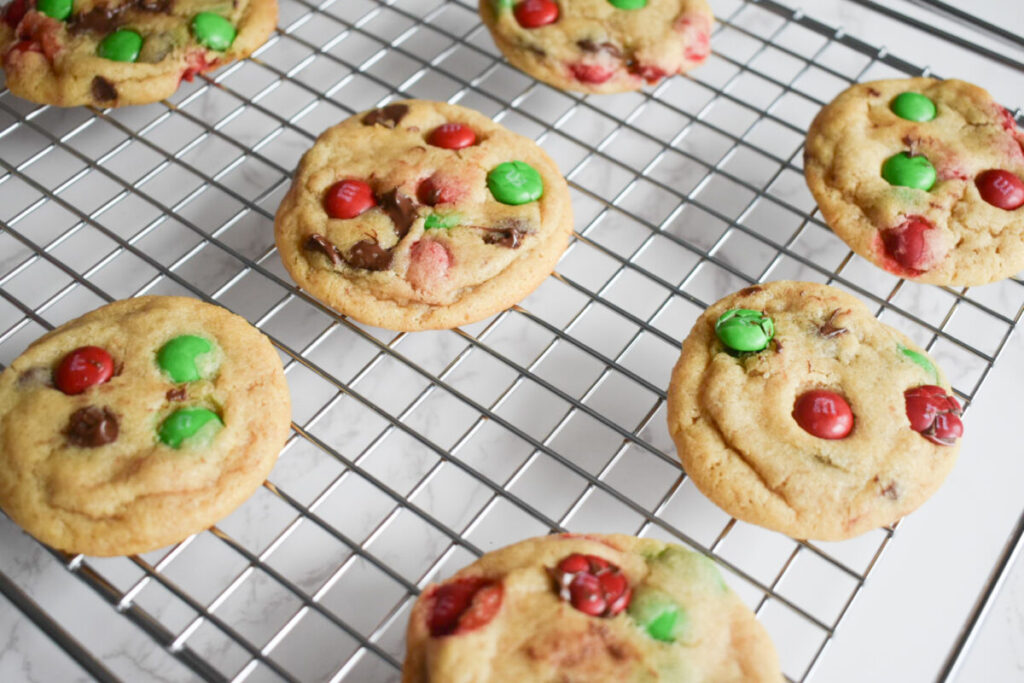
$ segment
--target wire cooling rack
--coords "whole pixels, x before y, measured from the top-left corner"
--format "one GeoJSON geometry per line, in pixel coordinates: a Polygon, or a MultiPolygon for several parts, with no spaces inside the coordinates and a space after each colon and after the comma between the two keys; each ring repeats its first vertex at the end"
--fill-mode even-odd
{"type": "MultiPolygon", "coordinates": [[[[474,0],[341,0],[324,3],[282,0],[280,29],[255,57],[188,84],[164,104],[105,111],[39,107],[0,93],[0,363],[8,363],[44,331],[110,300],[146,293],[184,294],[219,303],[248,318],[274,340],[284,361],[294,400],[293,434],[268,482],[237,512],[209,531],[145,556],[105,559],[52,554],[195,678],[217,681],[381,681],[399,678],[407,613],[421,587],[501,545],[556,530],[620,532],[669,538],[711,554],[772,634],[789,680],[806,680],[895,532],[884,528],[844,543],[802,543],[729,518],[700,495],[681,471],[665,427],[665,387],[682,339],[705,305],[751,282],[788,278],[824,281],[854,292],[875,306],[879,317],[922,343],[951,373],[956,391],[970,402],[1022,314],[1021,279],[970,290],[918,286],[890,276],[856,257],[823,226],[802,178],[802,140],[818,108],[852,81],[927,71],[774,1],[719,0],[712,58],[692,75],[668,80],[651,92],[594,98],[556,92],[506,65],[478,21],[474,0]],[[299,157],[325,127],[396,96],[458,101],[540,141],[571,181],[576,219],[576,237],[553,276],[519,306],[478,324],[450,331],[409,334],[372,329],[338,316],[292,285],[273,248],[272,218],[299,157]]],[[[118,664],[82,646],[1,572],[0,590],[94,677],[117,681],[118,664]]]]}

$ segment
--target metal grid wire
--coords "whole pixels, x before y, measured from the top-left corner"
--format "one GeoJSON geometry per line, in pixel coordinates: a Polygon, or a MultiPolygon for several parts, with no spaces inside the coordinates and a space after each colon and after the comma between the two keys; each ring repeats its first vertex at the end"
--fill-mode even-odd
{"type": "MultiPolygon", "coordinates": [[[[680,469],[665,427],[664,388],[682,338],[707,304],[752,282],[788,278],[827,282],[856,293],[953,371],[954,388],[969,404],[1023,312],[1024,290],[1019,279],[968,291],[915,285],[891,277],[855,256],[825,228],[803,183],[801,151],[806,127],[819,107],[850,82],[923,70],[772,1],[712,1],[717,17],[713,58],[689,77],[669,79],[652,92],[593,99],[554,91],[504,64],[478,20],[474,0],[282,0],[280,28],[258,55],[184,87],[164,104],[107,111],[35,107],[2,91],[0,109],[0,361],[8,363],[35,337],[74,316],[114,299],[146,293],[184,294],[219,303],[245,316],[273,339],[285,362],[294,401],[293,434],[265,488],[218,526],[170,548],[136,557],[102,559],[53,554],[196,676],[209,680],[395,680],[399,676],[407,614],[421,587],[500,545],[556,530],[600,530],[666,538],[711,554],[770,631],[790,680],[806,680],[894,532],[885,528],[844,543],[801,542],[731,519],[701,496],[680,469]],[[326,126],[395,96],[448,100],[480,110],[543,144],[571,181],[578,232],[554,275],[519,306],[478,324],[451,331],[409,334],[372,329],[338,316],[292,285],[273,248],[272,218],[300,155],[326,126]]],[[[50,621],[43,629],[99,679],[118,676],[50,621]]],[[[0,573],[0,590],[30,614],[32,603],[0,573]]]]}

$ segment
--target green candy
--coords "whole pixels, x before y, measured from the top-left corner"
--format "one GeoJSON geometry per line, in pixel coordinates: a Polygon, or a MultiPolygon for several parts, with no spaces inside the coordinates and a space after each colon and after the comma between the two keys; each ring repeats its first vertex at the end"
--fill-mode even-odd
{"type": "Polygon", "coordinates": [[[514,5],[514,0],[493,0],[493,4],[496,11],[504,11],[511,10],[514,5]]]}
{"type": "Polygon", "coordinates": [[[937,173],[935,168],[925,156],[910,156],[905,151],[891,157],[883,164],[882,173],[883,178],[892,185],[913,188],[925,191],[931,190],[937,179],[937,173]]]}
{"type": "Polygon", "coordinates": [[[98,55],[105,59],[121,62],[135,62],[138,58],[143,42],[142,36],[137,32],[126,29],[120,29],[108,35],[100,42],[98,49],[98,55]]]}
{"type": "Polygon", "coordinates": [[[717,337],[728,349],[738,352],[758,352],[765,349],[774,336],[775,332],[773,320],[762,312],[746,309],[731,309],[722,314],[716,323],[715,330],[717,337]]]}
{"type": "Polygon", "coordinates": [[[913,92],[904,92],[893,99],[890,106],[893,113],[906,120],[918,122],[925,122],[933,120],[937,114],[937,110],[933,101],[924,95],[913,92]]]}
{"type": "Polygon", "coordinates": [[[535,168],[522,161],[504,162],[491,170],[487,177],[487,183],[491,193],[498,202],[509,205],[520,205],[532,202],[542,198],[544,189],[542,178],[535,168]]]}
{"type": "Polygon", "coordinates": [[[608,0],[610,4],[619,9],[628,10],[643,9],[647,4],[647,0],[608,0]]]}
{"type": "Polygon", "coordinates": [[[930,374],[937,384],[939,378],[938,371],[927,356],[898,344],[899,351],[907,358],[930,374]]]}
{"type": "Polygon", "coordinates": [[[73,0],[38,0],[36,9],[52,18],[62,21],[68,18],[72,12],[73,0]]]}
{"type": "Polygon", "coordinates": [[[461,215],[457,213],[443,215],[437,214],[431,214],[426,217],[424,225],[425,229],[449,229],[459,226],[461,221],[461,215]]]}
{"type": "Polygon", "coordinates": [[[214,348],[210,340],[194,335],[182,335],[167,342],[157,353],[157,362],[161,369],[165,371],[175,383],[193,382],[210,376],[216,368],[210,366],[215,359],[210,355],[214,348]]]}
{"type": "Polygon", "coordinates": [[[188,441],[188,445],[194,447],[202,447],[208,444],[216,433],[223,427],[223,423],[217,414],[205,408],[186,408],[177,411],[170,415],[161,425],[158,432],[158,436],[161,442],[174,449],[179,449],[188,441]]]}
{"type": "Polygon", "coordinates": [[[212,50],[221,51],[227,50],[233,42],[236,36],[236,30],[229,20],[217,14],[210,12],[199,12],[193,19],[191,24],[193,32],[198,42],[212,50]]]}
{"type": "Polygon", "coordinates": [[[635,591],[627,611],[630,617],[645,629],[649,636],[658,641],[673,643],[684,638],[689,625],[689,618],[687,612],[673,601],[669,595],[659,590],[641,586],[635,591]]]}

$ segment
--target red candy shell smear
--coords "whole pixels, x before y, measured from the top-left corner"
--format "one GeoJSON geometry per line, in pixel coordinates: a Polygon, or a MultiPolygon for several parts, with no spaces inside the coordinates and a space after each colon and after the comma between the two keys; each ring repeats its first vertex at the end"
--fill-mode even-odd
{"type": "Polygon", "coordinates": [[[599,84],[606,82],[614,76],[615,70],[600,65],[577,63],[570,65],[570,69],[574,77],[582,83],[599,84]]]}
{"type": "Polygon", "coordinates": [[[459,199],[460,193],[454,184],[445,181],[436,174],[427,178],[420,182],[417,188],[417,198],[421,204],[429,206],[435,206],[439,204],[455,203],[459,199]]]}
{"type": "Polygon", "coordinates": [[[430,145],[446,149],[454,150],[461,149],[474,145],[476,142],[476,135],[472,128],[466,125],[459,123],[446,123],[432,131],[427,140],[430,145]]]}
{"type": "Polygon", "coordinates": [[[845,399],[837,393],[824,390],[812,390],[801,395],[795,402],[793,416],[797,423],[806,431],[816,437],[826,439],[843,439],[852,431],[854,419],[851,408],[845,399]]]}
{"type": "Polygon", "coordinates": [[[886,254],[900,267],[911,274],[916,275],[928,269],[929,264],[928,257],[931,252],[928,233],[935,228],[926,219],[916,216],[910,216],[902,225],[881,231],[881,237],[886,254]]]}
{"type": "Polygon", "coordinates": [[[406,276],[410,284],[417,289],[428,291],[441,283],[446,277],[452,262],[452,257],[446,246],[435,240],[421,240],[412,245],[410,252],[410,261],[406,276]]]}
{"type": "Polygon", "coordinates": [[[92,346],[86,346],[74,350],[65,356],[58,367],[54,378],[56,386],[64,393],[70,395],[80,394],[90,387],[107,382],[112,377],[114,369],[114,362],[109,353],[100,347],[92,346]]]}
{"type": "Polygon", "coordinates": [[[628,607],[632,593],[627,578],[622,574],[617,566],[598,556],[575,553],[561,560],[552,574],[556,582],[560,597],[568,602],[576,609],[591,616],[612,617],[620,613],[628,607]]]}
{"type": "Polygon", "coordinates": [[[491,621],[500,609],[503,596],[503,589],[501,585],[480,577],[474,577],[454,580],[435,588],[428,598],[434,601],[426,620],[431,635],[435,637],[465,633],[484,626],[491,621]]]}
{"type": "Polygon", "coordinates": [[[324,199],[324,207],[330,218],[343,219],[352,219],[377,205],[372,189],[368,184],[359,180],[348,179],[339,182],[328,189],[324,199]]]}
{"type": "Polygon", "coordinates": [[[928,440],[940,445],[953,445],[956,439],[963,435],[963,425],[961,420],[962,408],[956,398],[949,394],[941,387],[933,385],[925,385],[909,389],[905,393],[905,401],[907,416],[912,429],[920,433],[928,440]]]}
{"type": "Polygon", "coordinates": [[[976,182],[979,192],[985,201],[1001,209],[1012,211],[1024,206],[1024,184],[1018,176],[1006,170],[995,169],[983,172],[977,177],[976,182]]]}
{"type": "Polygon", "coordinates": [[[559,19],[559,6],[552,0],[523,0],[514,7],[514,15],[519,24],[525,28],[536,28],[551,24],[559,19]]]}
{"type": "Polygon", "coordinates": [[[655,84],[668,75],[666,71],[657,66],[651,65],[634,65],[630,70],[631,73],[646,81],[649,84],[655,84]]]}

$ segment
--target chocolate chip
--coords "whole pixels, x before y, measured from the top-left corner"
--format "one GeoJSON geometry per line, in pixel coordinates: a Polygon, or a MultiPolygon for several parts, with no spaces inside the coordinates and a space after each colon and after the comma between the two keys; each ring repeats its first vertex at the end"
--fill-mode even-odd
{"type": "Polygon", "coordinates": [[[890,482],[886,487],[881,490],[880,495],[888,498],[892,500],[896,500],[899,498],[899,494],[898,489],[895,482],[890,482]]]}
{"type": "Polygon", "coordinates": [[[166,400],[170,402],[179,402],[184,400],[187,396],[187,391],[185,387],[177,387],[169,390],[166,394],[166,400]]]}
{"type": "Polygon", "coordinates": [[[373,271],[385,270],[390,267],[392,256],[391,252],[382,248],[375,239],[366,239],[353,246],[345,260],[350,266],[373,271]]]}
{"type": "Polygon", "coordinates": [[[763,287],[754,285],[756,286],[747,287],[741,290],[737,293],[741,296],[750,296],[758,292],[763,291],[763,287]]]}
{"type": "Polygon", "coordinates": [[[106,34],[111,33],[121,25],[121,15],[128,5],[123,5],[111,8],[104,6],[95,7],[88,11],[72,15],[67,21],[67,25],[71,33],[77,35],[83,33],[106,34]]]}
{"type": "Polygon", "coordinates": [[[91,83],[92,98],[98,102],[108,102],[115,101],[118,95],[115,86],[108,80],[100,76],[95,76],[91,83]]]}
{"type": "Polygon", "coordinates": [[[378,203],[380,207],[393,221],[396,234],[400,240],[407,234],[417,215],[416,204],[411,198],[398,192],[397,188],[378,196],[378,203]]]}
{"type": "Polygon", "coordinates": [[[519,229],[514,228],[507,230],[489,230],[484,236],[484,242],[488,244],[502,246],[511,249],[517,249],[521,244],[522,240],[526,233],[519,229]]]}
{"type": "Polygon", "coordinates": [[[585,52],[594,53],[604,52],[615,58],[622,58],[622,51],[616,44],[606,41],[599,43],[589,39],[584,39],[577,42],[577,46],[585,52]]]}
{"type": "Polygon", "coordinates": [[[75,411],[70,417],[65,433],[69,443],[75,446],[85,448],[94,448],[111,443],[117,439],[119,431],[117,416],[107,407],[88,406],[75,411]]]}
{"type": "Polygon", "coordinates": [[[848,328],[840,327],[835,325],[835,320],[838,316],[843,315],[849,312],[836,309],[831,314],[827,322],[818,328],[819,334],[826,339],[831,339],[842,335],[848,332],[848,328]]]}
{"type": "Polygon", "coordinates": [[[881,92],[876,89],[872,87],[868,89],[869,95],[876,97],[881,95],[881,92]]]}
{"type": "Polygon", "coordinates": [[[372,125],[379,124],[391,129],[395,128],[398,124],[408,113],[409,107],[404,104],[393,104],[368,112],[362,119],[363,125],[372,125]]]}
{"type": "Polygon", "coordinates": [[[325,254],[330,260],[332,264],[336,266],[340,264],[341,258],[336,247],[322,235],[318,234],[312,234],[307,239],[304,245],[305,249],[314,251],[318,250],[325,254]]]}
{"type": "Polygon", "coordinates": [[[45,387],[54,387],[52,372],[50,369],[43,367],[33,367],[21,373],[18,379],[18,388],[25,390],[42,386],[45,387]]]}

